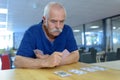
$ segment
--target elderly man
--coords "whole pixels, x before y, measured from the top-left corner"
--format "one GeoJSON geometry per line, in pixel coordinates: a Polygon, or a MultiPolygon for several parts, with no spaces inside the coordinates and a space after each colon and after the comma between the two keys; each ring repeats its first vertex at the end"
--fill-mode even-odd
{"type": "Polygon", "coordinates": [[[67,25],[64,24],[66,16],[66,11],[64,7],[59,3],[53,2],[49,2],[44,9],[44,12],[43,17],[41,23],[34,25],[28,29],[25,33],[20,45],[19,49],[18,49],[14,63],[17,68],[40,68],[51,67],[55,67],[57,66],[69,64],[77,62],[79,59],[79,54],[75,39],[73,35],[72,29],[67,25]]]}

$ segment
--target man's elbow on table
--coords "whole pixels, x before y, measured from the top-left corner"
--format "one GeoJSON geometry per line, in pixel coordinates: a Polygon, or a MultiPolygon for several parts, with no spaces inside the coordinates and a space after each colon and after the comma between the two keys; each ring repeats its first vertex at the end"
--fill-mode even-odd
{"type": "Polygon", "coordinates": [[[78,62],[79,60],[79,54],[78,50],[75,51],[76,55],[75,58],[75,62],[78,62]]]}
{"type": "Polygon", "coordinates": [[[74,63],[79,61],[79,54],[78,50],[71,52],[70,55],[67,56],[63,59],[62,64],[62,65],[74,63]]]}
{"type": "Polygon", "coordinates": [[[16,68],[20,67],[20,65],[19,60],[20,56],[16,56],[14,62],[15,67],[18,67],[16,68]]]}

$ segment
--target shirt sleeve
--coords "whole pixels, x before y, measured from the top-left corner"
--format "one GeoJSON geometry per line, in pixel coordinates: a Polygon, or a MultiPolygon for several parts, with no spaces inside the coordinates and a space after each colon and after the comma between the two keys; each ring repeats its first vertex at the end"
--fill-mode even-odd
{"type": "Polygon", "coordinates": [[[75,38],[74,37],[73,32],[71,28],[69,28],[67,35],[67,42],[66,46],[68,51],[70,52],[74,51],[78,49],[75,38]]]}
{"type": "Polygon", "coordinates": [[[35,42],[33,34],[32,35],[31,31],[26,31],[20,45],[18,51],[17,50],[17,55],[19,55],[27,57],[31,57],[35,58],[35,55],[33,51],[35,48],[35,42]]]}

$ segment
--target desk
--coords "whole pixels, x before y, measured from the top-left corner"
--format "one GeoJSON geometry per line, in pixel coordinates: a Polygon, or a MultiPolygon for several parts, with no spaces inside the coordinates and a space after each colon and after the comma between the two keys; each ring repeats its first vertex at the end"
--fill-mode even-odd
{"type": "Polygon", "coordinates": [[[98,63],[94,63],[91,65],[96,65],[106,67],[108,68],[120,70],[120,60],[115,60],[117,61],[111,61],[98,63]]]}
{"type": "Polygon", "coordinates": [[[68,65],[63,66],[50,69],[18,69],[4,70],[0,71],[0,80],[120,80],[120,71],[118,70],[110,69],[103,71],[89,72],[86,74],[79,75],[75,74],[70,75],[72,76],[66,77],[60,77],[54,74],[55,70],[56,71],[62,70],[67,71],[71,69],[79,69],[84,67],[88,67],[92,65],[89,64],[79,63],[80,62],[68,65]]]}

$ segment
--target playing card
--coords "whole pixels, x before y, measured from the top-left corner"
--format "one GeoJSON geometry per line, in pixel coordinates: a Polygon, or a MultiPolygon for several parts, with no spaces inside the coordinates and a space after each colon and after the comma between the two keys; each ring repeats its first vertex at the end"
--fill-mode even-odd
{"type": "Polygon", "coordinates": [[[106,70],[107,69],[102,67],[96,66],[93,66],[89,67],[81,68],[81,70],[84,70],[89,72],[102,71],[106,70]]]}
{"type": "Polygon", "coordinates": [[[89,67],[84,67],[86,68],[81,68],[81,70],[84,70],[90,72],[95,72],[96,70],[96,69],[89,67]]]}
{"type": "Polygon", "coordinates": [[[66,77],[72,75],[68,73],[63,71],[55,71],[57,72],[53,72],[61,77],[66,77]]]}
{"type": "Polygon", "coordinates": [[[36,50],[33,50],[35,54],[38,53],[42,55],[43,55],[43,51],[38,49],[34,49],[36,50]]]}
{"type": "Polygon", "coordinates": [[[64,59],[71,53],[66,49],[61,53],[63,54],[62,58],[64,59]]]}
{"type": "Polygon", "coordinates": [[[95,70],[101,71],[108,70],[106,68],[98,66],[94,66],[91,68],[97,69],[95,70]]]}
{"type": "Polygon", "coordinates": [[[81,75],[82,74],[86,74],[87,72],[80,70],[75,69],[72,69],[68,71],[71,72],[75,74],[81,75]]]}

